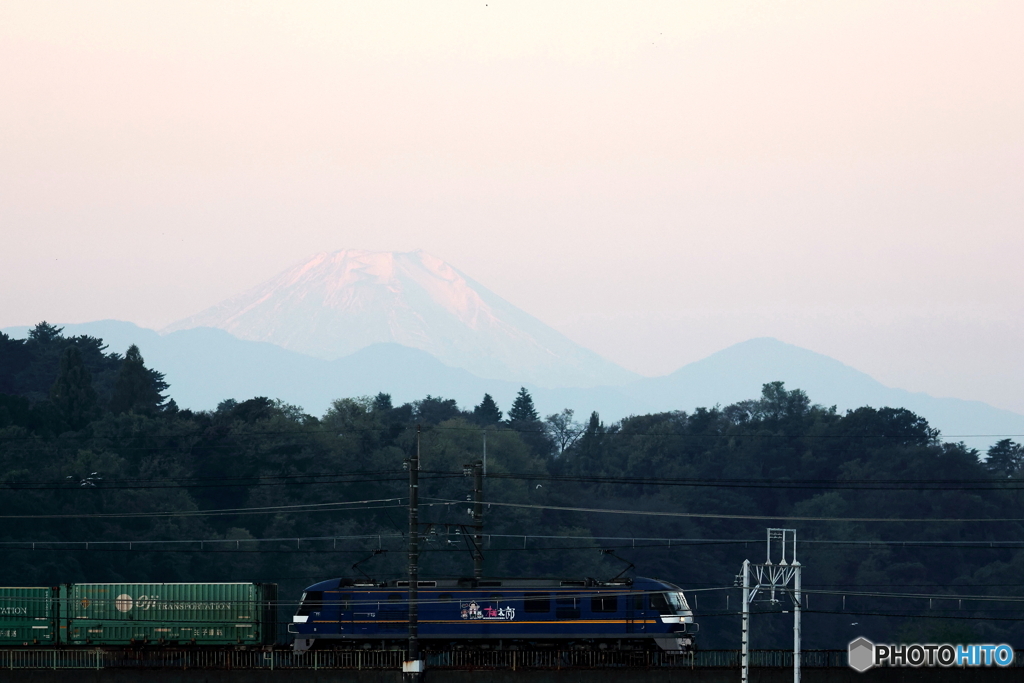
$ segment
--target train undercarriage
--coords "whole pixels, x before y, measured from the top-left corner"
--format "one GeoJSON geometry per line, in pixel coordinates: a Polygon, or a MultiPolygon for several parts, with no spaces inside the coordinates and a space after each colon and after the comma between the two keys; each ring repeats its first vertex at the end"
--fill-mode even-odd
{"type": "MultiPolygon", "coordinates": [[[[557,651],[577,650],[582,651],[656,651],[689,652],[697,649],[693,637],[687,636],[682,638],[587,638],[532,640],[522,639],[420,639],[420,646],[423,651],[515,651],[519,650],[540,651],[546,650],[557,651]]],[[[327,651],[380,650],[407,650],[408,639],[386,639],[348,640],[317,638],[313,639],[296,639],[293,647],[295,652],[299,653],[311,650],[327,651]]]]}

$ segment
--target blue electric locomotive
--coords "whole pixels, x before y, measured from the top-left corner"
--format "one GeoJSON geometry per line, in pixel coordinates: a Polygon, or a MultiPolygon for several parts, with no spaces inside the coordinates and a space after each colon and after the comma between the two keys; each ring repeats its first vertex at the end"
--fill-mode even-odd
{"type": "MultiPolygon", "coordinates": [[[[423,647],[518,648],[554,647],[571,648],[692,650],[698,627],[681,588],[670,583],[647,578],[609,580],[489,579],[422,580],[418,582],[418,634],[423,647]]],[[[334,578],[308,587],[288,629],[295,636],[294,648],[298,653],[310,648],[383,648],[403,646],[408,632],[408,581],[396,580],[376,582],[334,578]]]]}

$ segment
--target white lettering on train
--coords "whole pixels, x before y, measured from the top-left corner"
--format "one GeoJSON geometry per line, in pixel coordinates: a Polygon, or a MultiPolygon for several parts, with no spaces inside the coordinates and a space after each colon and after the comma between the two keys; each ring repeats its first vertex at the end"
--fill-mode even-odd
{"type": "MultiPolygon", "coordinates": [[[[140,595],[134,602],[134,607],[140,610],[149,611],[218,611],[232,610],[232,602],[198,602],[163,600],[157,595],[140,595]]],[[[116,604],[119,611],[129,611],[133,605],[133,599],[127,595],[118,596],[116,604]]]]}

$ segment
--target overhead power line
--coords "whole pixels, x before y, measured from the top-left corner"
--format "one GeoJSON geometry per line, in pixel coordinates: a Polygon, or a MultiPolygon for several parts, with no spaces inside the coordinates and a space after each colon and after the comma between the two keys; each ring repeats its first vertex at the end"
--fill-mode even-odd
{"type": "Polygon", "coordinates": [[[247,514],[274,514],[292,512],[317,512],[358,509],[380,509],[388,507],[397,507],[401,505],[372,505],[382,503],[393,503],[400,499],[383,499],[343,502],[238,508],[207,510],[117,513],[44,514],[32,515],[0,515],[0,519],[76,519],[121,518],[170,517],[191,517],[247,514]],[[352,508],[355,505],[366,505],[367,507],[352,508]]]}
{"type": "MultiPolygon", "coordinates": [[[[889,518],[804,516],[782,515],[750,515],[715,513],[696,513],[661,511],[611,509],[513,503],[490,501],[483,501],[488,505],[525,509],[551,510],[594,513],[665,517],[750,520],[767,521],[810,521],[833,522],[894,523],[951,523],[1024,522],[1024,518],[889,518]]],[[[465,501],[448,499],[428,498],[439,504],[461,504],[465,501]]]]}
{"type": "MultiPolygon", "coordinates": [[[[498,473],[488,473],[488,479],[535,480],[541,481],[650,486],[674,486],[728,488],[747,488],[840,489],[845,488],[857,490],[906,490],[910,485],[915,490],[960,490],[964,491],[998,489],[1024,489],[1024,479],[960,479],[954,480],[932,479],[787,479],[751,478],[744,479],[695,477],[689,478],[654,478],[619,476],[581,475],[556,475],[529,473],[498,473]]],[[[427,471],[438,475],[441,471],[427,471]]]]}
{"type": "MultiPolygon", "coordinates": [[[[948,615],[910,613],[905,611],[899,612],[874,612],[847,610],[831,610],[802,608],[802,613],[824,614],[844,616],[870,616],[896,618],[946,620],[971,621],[996,621],[1019,622],[1024,621],[1024,617],[974,616],[946,614],[948,615]]],[[[739,613],[735,611],[718,611],[714,612],[700,612],[695,615],[700,620],[723,617],[739,617],[739,613]]],[[[751,615],[766,615],[779,614],[779,610],[751,610],[751,615]]]]}
{"type": "Polygon", "coordinates": [[[147,540],[55,541],[49,540],[27,541],[0,541],[0,548],[23,548],[30,545],[37,549],[48,548],[101,548],[105,546],[129,546],[133,549],[138,546],[167,546],[191,544],[226,545],[234,545],[258,543],[293,543],[297,544],[314,542],[337,541],[377,540],[403,538],[401,534],[370,534],[326,536],[248,538],[233,539],[229,538],[182,539],[162,540],[147,540]]]}
{"type": "Polygon", "coordinates": [[[816,589],[803,589],[804,593],[823,595],[883,598],[902,599],[953,600],[976,601],[1024,602],[1024,596],[990,595],[968,595],[933,593],[887,592],[873,591],[851,591],[839,588],[833,588],[832,590],[816,589]]]}
{"type": "MultiPolygon", "coordinates": [[[[916,490],[980,491],[989,490],[1015,490],[1024,488],[1024,479],[811,479],[675,477],[643,477],[591,475],[561,475],[513,472],[490,472],[487,478],[515,480],[647,486],[681,486],[685,487],[798,489],[907,490],[909,486],[916,490]]],[[[215,477],[113,478],[93,481],[94,486],[83,488],[74,476],[61,480],[29,480],[0,482],[0,488],[16,491],[29,490],[77,490],[246,487],[269,486],[308,486],[324,484],[373,483],[404,481],[407,475],[402,470],[243,475],[215,477]]],[[[441,470],[421,470],[425,478],[436,479],[463,478],[463,473],[441,470]]]]}
{"type": "MultiPolygon", "coordinates": [[[[130,483],[134,480],[100,480],[85,478],[73,478],[69,481],[55,483],[51,482],[30,483],[24,482],[0,482],[0,489],[11,491],[89,491],[118,490],[179,489],[217,488],[251,488],[273,486],[284,486],[289,487],[323,485],[334,485],[395,482],[404,480],[403,476],[391,476],[364,478],[351,478],[358,475],[330,474],[318,475],[294,475],[281,477],[254,477],[250,478],[228,477],[221,480],[214,478],[204,478],[200,480],[169,480],[165,483],[130,483]],[[90,486],[86,487],[81,486],[80,481],[90,481],[90,486]]],[[[461,473],[447,473],[442,475],[436,474],[425,477],[425,479],[434,480],[462,477],[461,473]]]]}
{"type": "MultiPolygon", "coordinates": [[[[128,478],[112,478],[103,481],[109,483],[140,485],[156,483],[178,483],[192,485],[206,482],[229,481],[249,481],[280,480],[287,481],[299,479],[323,477],[360,477],[367,476],[400,475],[404,473],[402,469],[372,470],[359,470],[340,472],[315,472],[284,474],[265,474],[237,475],[182,477],[128,478]]],[[[20,480],[0,482],[0,484],[10,486],[52,485],[67,482],[61,479],[49,480],[20,480]]],[[[453,474],[449,472],[438,472],[444,474],[453,474]]],[[[72,475],[64,479],[72,479],[72,475]]]]}
{"type": "MultiPolygon", "coordinates": [[[[485,543],[491,543],[496,539],[516,543],[506,550],[523,550],[522,542],[535,541],[527,550],[541,550],[556,549],[550,546],[538,546],[536,542],[582,541],[591,545],[559,546],[558,549],[594,550],[616,544],[616,548],[672,549],[678,547],[763,544],[764,539],[748,539],[617,536],[516,534],[482,534],[485,543]]],[[[65,541],[44,540],[0,541],[0,548],[21,549],[32,547],[36,549],[51,548],[101,548],[105,546],[137,546],[203,544],[214,546],[218,544],[297,543],[352,541],[382,541],[405,538],[404,534],[391,532],[352,535],[251,538],[214,538],[158,540],[87,540],[65,541]]],[[[895,546],[920,547],[959,547],[977,549],[1024,549],[1024,541],[922,541],[890,539],[862,540],[805,539],[800,543],[812,545],[895,546]]],[[[446,528],[440,536],[458,538],[459,534],[452,534],[447,528],[461,529],[462,524],[442,523],[427,523],[435,528],[446,528]]],[[[423,537],[429,544],[434,534],[428,530],[423,537]]],[[[496,551],[505,549],[488,546],[496,551]]]]}
{"type": "Polygon", "coordinates": [[[1001,621],[1020,622],[1024,621],[1024,617],[973,616],[924,614],[915,614],[904,612],[872,612],[837,610],[803,609],[804,613],[863,616],[893,617],[898,618],[931,619],[947,619],[969,621],[1001,621]]]}

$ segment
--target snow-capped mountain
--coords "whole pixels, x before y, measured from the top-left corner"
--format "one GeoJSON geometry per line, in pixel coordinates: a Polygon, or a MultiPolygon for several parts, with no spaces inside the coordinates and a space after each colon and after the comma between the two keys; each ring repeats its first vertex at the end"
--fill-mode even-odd
{"type": "Polygon", "coordinates": [[[344,357],[375,343],[390,342],[426,351],[446,365],[465,369],[481,377],[553,387],[622,384],[637,376],[589,351],[493,293],[443,261],[422,251],[403,253],[343,250],[314,256],[246,292],[166,328],[163,333],[198,327],[218,327],[241,339],[268,342],[284,348],[328,360],[344,357]]]}

